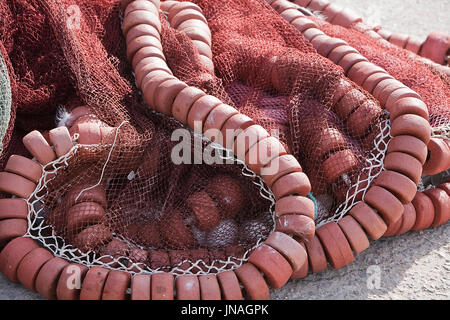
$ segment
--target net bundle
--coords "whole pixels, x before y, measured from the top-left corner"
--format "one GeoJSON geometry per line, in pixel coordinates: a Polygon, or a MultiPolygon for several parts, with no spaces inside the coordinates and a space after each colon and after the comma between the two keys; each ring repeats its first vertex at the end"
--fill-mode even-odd
{"type": "MultiPolygon", "coordinates": [[[[12,98],[11,93],[11,89],[10,84],[7,67],[5,61],[0,56],[0,94],[1,98],[0,103],[0,107],[1,117],[2,121],[0,129],[0,141],[2,141],[6,134],[8,130],[10,118],[12,98]]],[[[3,151],[3,145],[0,145],[0,151],[3,151]]]]}
{"type": "Polygon", "coordinates": [[[448,77],[437,70],[410,52],[387,42],[377,40],[364,35],[357,31],[339,26],[332,25],[318,19],[314,19],[325,33],[331,36],[345,40],[356,49],[370,61],[384,69],[396,79],[401,82],[414,91],[418,93],[429,109],[430,117],[430,123],[434,128],[448,126],[450,120],[449,107],[449,92],[448,77]]]}
{"type": "MultiPolygon", "coordinates": [[[[62,125],[68,127],[76,142],[70,151],[45,165],[36,189],[29,199],[29,234],[58,256],[89,266],[100,265],[136,273],[171,272],[177,274],[209,274],[240,267],[248,258],[248,254],[275,230],[274,197],[262,180],[226,149],[195,133],[173,118],[154,111],[145,102],[131,64],[127,59],[127,49],[122,32],[123,10],[118,0],[75,1],[71,0],[8,0],[0,4],[0,47],[3,59],[0,63],[0,73],[10,77],[0,78],[1,111],[11,115],[9,126],[0,132],[4,135],[1,162],[3,168],[12,153],[32,158],[21,140],[30,131],[38,129],[45,137],[49,130],[62,125]],[[225,162],[208,164],[173,163],[173,151],[180,142],[172,137],[176,129],[189,129],[188,152],[193,162],[196,144],[225,162]],[[102,128],[102,143],[93,145],[76,140],[80,123],[70,121],[74,112],[87,110],[82,123],[94,123],[102,128]]],[[[347,77],[343,69],[318,53],[308,40],[264,0],[195,0],[207,21],[212,36],[213,70],[206,65],[194,43],[187,35],[173,28],[167,20],[167,12],[160,11],[161,43],[166,62],[174,76],[233,107],[279,138],[287,152],[296,158],[309,178],[317,207],[315,221],[317,226],[342,218],[362,196],[382,170],[386,151],[391,138],[389,114],[375,97],[347,77]]],[[[431,125],[436,128],[449,126],[449,79],[436,72],[419,59],[398,48],[386,45],[355,30],[335,26],[312,16],[312,20],[328,35],[345,40],[363,55],[420,95],[429,108],[431,125]]]]}
{"type": "MultiPolygon", "coordinates": [[[[82,1],[76,5],[81,15],[79,25],[69,26],[71,10],[73,2],[15,1],[2,9],[6,18],[3,33],[8,57],[14,66],[13,80],[18,85],[17,117],[9,146],[11,151],[3,154],[5,161],[12,154],[30,156],[23,147],[18,150],[14,145],[22,145],[21,138],[31,130],[47,131],[66,121],[74,109],[88,108],[90,112],[88,122],[115,129],[101,145],[87,146],[81,143],[66,156],[48,164],[30,206],[38,219],[32,221],[31,232],[57,255],[90,265],[99,263],[137,272],[154,271],[195,272],[192,266],[200,259],[206,267],[202,270],[237,267],[248,250],[268,236],[274,227],[269,196],[261,197],[261,182],[253,175],[243,175],[244,165],[231,159],[223,148],[212,147],[212,153],[220,154],[224,164],[174,164],[171,159],[172,149],[178,143],[172,141],[172,131],[183,127],[174,120],[153,112],[143,103],[139,92],[135,89],[132,69],[126,58],[126,49],[121,30],[121,10],[118,1],[82,1]],[[78,211],[74,216],[85,217],[82,224],[72,220],[73,211],[78,211]],[[100,258],[105,256],[115,257],[110,261],[100,258]],[[215,265],[214,260],[225,261],[215,265]]],[[[162,34],[164,51],[171,68],[178,77],[232,104],[221,80],[204,70],[195,54],[191,40],[165,25],[162,34]]],[[[188,142],[188,153],[193,151],[194,139],[199,140],[203,148],[210,143],[192,133],[188,142]]]]}

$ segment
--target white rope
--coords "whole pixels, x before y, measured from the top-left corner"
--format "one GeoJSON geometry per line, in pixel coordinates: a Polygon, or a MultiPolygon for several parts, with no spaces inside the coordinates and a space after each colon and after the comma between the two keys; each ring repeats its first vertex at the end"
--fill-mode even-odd
{"type": "Polygon", "coordinates": [[[432,128],[432,137],[435,138],[440,138],[448,140],[450,140],[450,123],[443,125],[438,127],[432,128]]]}

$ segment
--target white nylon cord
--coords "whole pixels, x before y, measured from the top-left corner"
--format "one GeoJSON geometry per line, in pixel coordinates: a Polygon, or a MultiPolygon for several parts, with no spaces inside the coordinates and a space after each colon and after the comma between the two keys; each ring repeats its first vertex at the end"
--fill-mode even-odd
{"type": "Polygon", "coordinates": [[[76,196],[75,201],[77,201],[82,194],[86,191],[93,189],[101,184],[101,182],[103,179],[105,170],[110,160],[111,155],[117,140],[118,134],[121,127],[125,124],[130,123],[127,121],[123,121],[117,128],[115,134],[114,140],[111,148],[108,154],[108,156],[104,165],[102,169],[101,175],[97,183],[94,185],[90,187],[81,190],[77,197],[76,196]]]}

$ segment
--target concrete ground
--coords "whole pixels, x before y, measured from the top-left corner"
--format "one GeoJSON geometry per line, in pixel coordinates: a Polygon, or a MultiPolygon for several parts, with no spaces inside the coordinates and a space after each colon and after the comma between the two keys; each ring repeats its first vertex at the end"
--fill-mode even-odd
{"type": "Polygon", "coordinates": [[[328,0],[344,7],[350,8],[359,13],[364,17],[365,21],[374,26],[379,25],[386,29],[391,31],[413,35],[425,40],[428,34],[433,31],[441,31],[450,34],[450,21],[449,17],[450,9],[450,0],[435,0],[433,1],[421,0],[328,0]]]}
{"type": "MultiPolygon", "coordinates": [[[[420,232],[413,232],[397,237],[382,239],[372,243],[370,248],[357,257],[354,263],[340,270],[330,270],[299,280],[291,281],[283,288],[272,292],[272,299],[292,300],[297,299],[309,299],[313,300],[328,299],[439,299],[450,300],[450,222],[441,227],[420,232]]],[[[450,0],[376,0],[332,0],[343,6],[352,8],[363,15],[371,24],[380,25],[389,30],[418,36],[424,39],[432,31],[439,30],[450,34],[450,0]]],[[[13,284],[0,275],[0,299],[41,299],[40,295],[32,292],[18,284],[13,284]]]]}
{"type": "Polygon", "coordinates": [[[396,299],[406,300],[429,299],[450,300],[450,224],[445,225],[439,228],[418,232],[411,232],[402,236],[383,239],[371,243],[371,247],[356,257],[353,263],[339,270],[330,270],[310,276],[306,278],[290,282],[280,290],[272,292],[272,299],[306,299],[310,300],[335,299],[339,300],[344,299],[360,300],[369,299],[396,299]]]}

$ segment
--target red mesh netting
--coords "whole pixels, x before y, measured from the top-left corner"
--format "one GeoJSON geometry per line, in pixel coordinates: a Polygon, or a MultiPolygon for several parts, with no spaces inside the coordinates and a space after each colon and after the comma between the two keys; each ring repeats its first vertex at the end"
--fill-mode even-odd
{"type": "MultiPolygon", "coordinates": [[[[176,165],[171,160],[171,152],[176,143],[171,140],[172,131],[182,127],[177,121],[152,111],[143,101],[135,84],[121,29],[121,10],[117,0],[7,0],[0,3],[0,36],[2,55],[9,64],[14,98],[13,105],[17,115],[4,142],[6,147],[1,159],[3,165],[11,154],[26,154],[21,141],[24,134],[35,129],[45,131],[55,127],[55,118],[60,104],[69,110],[82,105],[88,106],[103,126],[119,127],[116,143],[112,132],[107,144],[94,147],[81,147],[68,161],[68,166],[60,165],[56,177],[50,175],[43,200],[44,218],[65,241],[85,251],[126,257],[155,269],[170,269],[186,259],[208,261],[239,255],[269,234],[273,227],[269,201],[263,198],[253,180],[242,175],[240,165],[176,165]],[[69,8],[75,4],[80,8],[80,28],[68,28],[69,8]],[[67,218],[69,210],[78,210],[76,216],[89,216],[93,224],[81,225],[67,218]],[[83,189],[99,184],[83,194],[82,205],[74,206],[74,201],[83,189]],[[92,201],[103,205],[93,207],[92,201]]],[[[345,194],[367,164],[380,124],[386,117],[378,101],[344,76],[341,68],[317,54],[309,42],[262,0],[195,0],[202,9],[212,33],[214,76],[204,67],[190,38],[172,28],[161,13],[162,30],[161,37],[167,63],[175,76],[190,85],[195,86],[233,106],[270,131],[275,130],[289,152],[296,156],[311,180],[314,195],[327,194],[332,200],[330,212],[345,200],[345,194]],[[351,111],[364,105],[363,115],[351,111]]],[[[440,115],[448,118],[449,87],[420,63],[399,49],[388,48],[358,33],[322,24],[327,33],[342,37],[366,56],[422,95],[436,117],[440,115]]]]}
{"type": "Polygon", "coordinates": [[[396,79],[419,94],[428,107],[430,115],[430,124],[435,127],[450,123],[450,88],[448,78],[427,65],[410,52],[402,49],[385,41],[376,40],[353,29],[349,29],[331,24],[316,18],[312,18],[326,34],[335,37],[343,39],[356,49],[371,62],[383,68],[396,79]]]}
{"type": "Polygon", "coordinates": [[[308,41],[293,27],[282,19],[268,6],[262,1],[198,1],[206,16],[213,35],[213,49],[216,72],[224,82],[225,89],[241,112],[251,117],[267,129],[274,129],[278,130],[281,141],[287,144],[288,150],[296,156],[310,177],[314,194],[333,193],[337,198],[337,202],[341,202],[348,187],[339,177],[344,170],[355,183],[356,177],[364,165],[364,161],[373,146],[374,132],[378,130],[377,126],[382,116],[382,111],[377,101],[343,76],[342,71],[331,62],[317,54],[308,41]],[[347,123],[349,113],[345,110],[360,104],[367,104],[369,121],[353,120],[352,126],[347,123]],[[335,105],[343,95],[349,91],[353,91],[339,107],[335,105]],[[323,162],[334,154],[338,154],[336,158],[332,159],[325,164],[329,169],[324,168],[323,162]],[[324,169],[329,174],[328,178],[324,176],[324,169]],[[332,143],[333,148],[323,147],[332,143]],[[365,140],[370,135],[370,144],[365,140]]]}

